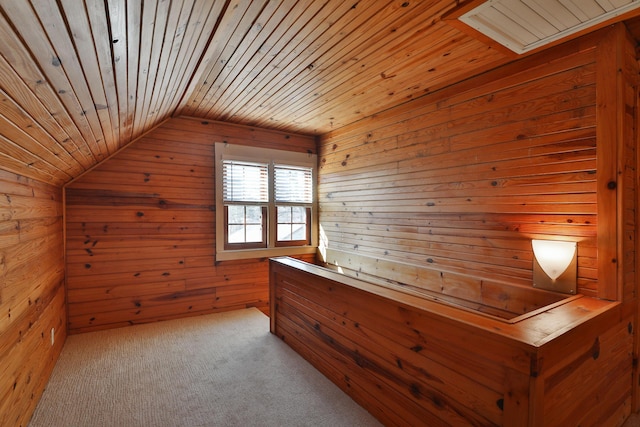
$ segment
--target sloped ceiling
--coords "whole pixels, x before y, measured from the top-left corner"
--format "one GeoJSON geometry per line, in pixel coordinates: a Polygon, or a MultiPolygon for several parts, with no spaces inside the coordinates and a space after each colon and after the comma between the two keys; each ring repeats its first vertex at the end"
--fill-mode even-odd
{"type": "Polygon", "coordinates": [[[442,15],[465,2],[453,0],[426,1],[410,0],[299,0],[243,0],[0,0],[0,168],[61,186],[171,116],[185,115],[307,134],[322,134],[357,120],[408,101],[514,59],[443,22],[442,15]]]}

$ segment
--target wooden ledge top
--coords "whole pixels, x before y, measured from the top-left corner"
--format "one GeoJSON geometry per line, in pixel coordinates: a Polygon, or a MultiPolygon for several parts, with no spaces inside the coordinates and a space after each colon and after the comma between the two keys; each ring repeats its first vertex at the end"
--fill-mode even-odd
{"type": "Polygon", "coordinates": [[[491,334],[493,339],[502,338],[512,342],[514,341],[534,351],[550,344],[561,345],[565,340],[560,338],[572,339],[583,330],[595,331],[601,328],[605,329],[613,323],[620,321],[621,311],[621,303],[616,301],[607,301],[585,296],[569,298],[562,304],[551,304],[548,309],[537,310],[536,314],[512,323],[491,316],[439,302],[404,293],[400,291],[355,278],[324,267],[287,257],[278,257],[270,260],[273,267],[282,266],[312,274],[339,284],[343,284],[384,298],[422,310],[445,321],[452,322],[476,329],[478,333],[491,334]]]}

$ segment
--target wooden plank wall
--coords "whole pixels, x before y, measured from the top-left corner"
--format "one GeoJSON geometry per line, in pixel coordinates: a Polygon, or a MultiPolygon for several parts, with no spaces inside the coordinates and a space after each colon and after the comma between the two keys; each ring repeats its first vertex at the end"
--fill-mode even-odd
{"type": "Polygon", "coordinates": [[[265,259],[234,261],[215,263],[214,142],[225,142],[316,153],[315,138],[186,118],[176,118],[165,123],[86,175],[66,187],[68,304],[70,333],[102,329],[183,316],[253,306],[268,311],[268,264],[265,259]]]}
{"type": "Polygon", "coordinates": [[[532,238],[566,238],[578,241],[578,292],[591,296],[598,295],[597,269],[596,136],[596,74],[595,35],[520,61],[321,136],[319,151],[320,164],[319,187],[321,239],[334,255],[330,262],[345,263],[351,254],[430,267],[438,271],[454,272],[527,286],[532,284],[532,238]]]}
{"type": "Polygon", "coordinates": [[[23,426],[27,424],[48,380],[66,338],[66,319],[64,282],[62,190],[47,183],[40,182],[0,169],[0,426],[23,426]],[[54,332],[54,343],[50,342],[52,328],[54,332]]]}

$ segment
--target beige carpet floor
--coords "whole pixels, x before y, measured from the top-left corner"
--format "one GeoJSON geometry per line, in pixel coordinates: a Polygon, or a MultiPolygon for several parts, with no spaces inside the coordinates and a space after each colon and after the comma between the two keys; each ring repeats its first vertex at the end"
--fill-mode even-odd
{"type": "Polygon", "coordinates": [[[31,420],[30,427],[171,426],[380,426],[376,420],[278,338],[269,333],[269,318],[256,309],[242,310],[70,336],[65,345],[48,384],[31,420]]]}

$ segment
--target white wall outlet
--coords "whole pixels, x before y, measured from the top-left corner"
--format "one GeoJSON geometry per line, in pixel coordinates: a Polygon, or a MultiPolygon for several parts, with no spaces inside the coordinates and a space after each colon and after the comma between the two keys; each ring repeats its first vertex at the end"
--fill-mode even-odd
{"type": "Polygon", "coordinates": [[[55,328],[52,327],[51,330],[51,344],[53,347],[55,340],[55,328]]]}

